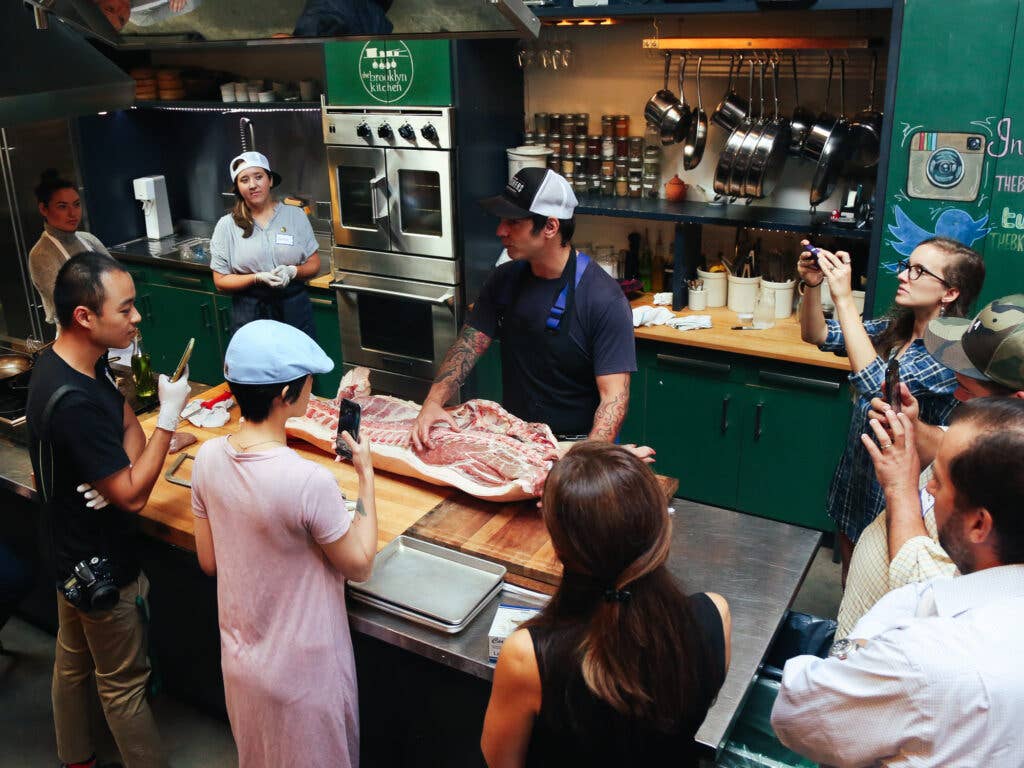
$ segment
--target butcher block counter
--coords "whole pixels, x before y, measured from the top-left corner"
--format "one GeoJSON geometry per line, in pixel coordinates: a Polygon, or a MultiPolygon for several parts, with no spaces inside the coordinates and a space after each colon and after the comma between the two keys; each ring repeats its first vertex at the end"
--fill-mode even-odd
{"type": "MultiPolygon", "coordinates": [[[[801,341],[798,317],[795,313],[787,318],[777,319],[773,328],[761,330],[733,330],[734,326],[743,325],[736,313],[724,307],[696,311],[684,310],[673,313],[677,316],[707,315],[711,317],[712,328],[695,330],[680,331],[667,326],[640,327],[635,329],[635,338],[714,350],[845,371],[849,370],[849,360],[829,352],[823,352],[814,345],[801,341]]],[[[653,294],[646,294],[631,301],[632,308],[653,305],[653,294]]]]}

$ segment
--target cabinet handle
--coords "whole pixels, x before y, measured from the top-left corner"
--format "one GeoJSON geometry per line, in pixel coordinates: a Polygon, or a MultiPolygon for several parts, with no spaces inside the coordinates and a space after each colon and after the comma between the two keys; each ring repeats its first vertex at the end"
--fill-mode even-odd
{"type": "Polygon", "coordinates": [[[190,287],[203,287],[203,279],[198,277],[194,277],[171,274],[167,274],[163,276],[168,284],[190,287]]]}
{"type": "Polygon", "coordinates": [[[326,307],[327,308],[331,308],[335,306],[334,302],[332,300],[328,299],[313,297],[311,295],[310,300],[313,305],[326,307]]]}
{"type": "Polygon", "coordinates": [[[209,304],[204,302],[200,305],[202,321],[207,331],[213,333],[213,328],[211,320],[209,304]]]}
{"type": "Polygon", "coordinates": [[[731,364],[720,363],[659,353],[656,357],[658,363],[672,367],[695,371],[727,375],[731,372],[731,364]]]}
{"type": "Polygon", "coordinates": [[[725,395],[722,400],[721,423],[720,428],[723,435],[726,433],[729,425],[728,418],[728,408],[731,397],[730,395],[725,395]]]}
{"type": "Polygon", "coordinates": [[[759,371],[759,379],[766,383],[821,392],[836,392],[840,390],[839,382],[827,380],[766,371],[759,371]]]}
{"type": "Polygon", "coordinates": [[[762,434],[762,416],[764,407],[764,403],[757,403],[755,410],[755,415],[754,440],[758,442],[762,434]]]}
{"type": "Polygon", "coordinates": [[[231,307],[220,307],[217,311],[221,331],[226,334],[229,333],[231,325],[231,307]]]}

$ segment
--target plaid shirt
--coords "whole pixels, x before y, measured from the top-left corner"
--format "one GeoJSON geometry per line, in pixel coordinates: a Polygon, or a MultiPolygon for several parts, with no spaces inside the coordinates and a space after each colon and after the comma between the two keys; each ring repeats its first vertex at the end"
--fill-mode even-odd
{"type": "MultiPolygon", "coordinates": [[[[832,480],[827,499],[827,513],[835,522],[839,530],[855,542],[862,531],[884,509],[884,494],[876,479],[873,464],[859,437],[863,433],[870,433],[867,418],[871,398],[880,397],[888,360],[877,357],[862,370],[850,374],[849,379],[856,396],[846,447],[832,480]]],[[[954,373],[930,356],[922,339],[913,340],[900,359],[900,378],[920,404],[920,420],[933,425],[946,425],[956,402],[952,396],[957,384],[954,373]]],[[[845,352],[845,343],[838,321],[826,320],[827,330],[826,341],[819,347],[824,351],[845,352]]],[[[870,338],[875,339],[889,326],[889,319],[865,321],[864,326],[870,338]]]]}

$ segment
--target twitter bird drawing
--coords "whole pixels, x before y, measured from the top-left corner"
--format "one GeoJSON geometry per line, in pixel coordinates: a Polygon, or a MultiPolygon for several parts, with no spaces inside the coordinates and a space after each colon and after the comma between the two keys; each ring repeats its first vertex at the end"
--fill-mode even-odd
{"type": "Polygon", "coordinates": [[[908,256],[920,243],[929,238],[937,236],[950,238],[969,246],[989,233],[991,228],[985,226],[989,218],[987,214],[975,221],[968,212],[953,208],[943,211],[936,222],[934,232],[929,231],[918,225],[896,205],[894,209],[896,224],[889,224],[889,230],[893,237],[889,242],[896,251],[903,256],[908,256]]]}

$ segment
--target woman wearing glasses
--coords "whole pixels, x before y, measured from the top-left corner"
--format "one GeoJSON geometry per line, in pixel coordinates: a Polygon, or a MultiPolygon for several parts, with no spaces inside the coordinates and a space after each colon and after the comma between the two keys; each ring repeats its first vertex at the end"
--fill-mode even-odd
{"type": "MultiPolygon", "coordinates": [[[[836,523],[840,536],[844,584],[852,549],[861,532],[884,508],[884,495],[859,436],[867,430],[867,414],[871,398],[881,396],[888,360],[899,359],[901,379],[920,404],[921,419],[932,424],[945,424],[955,403],[952,395],[957,383],[953,372],[934,360],[924,347],[923,336],[929,321],[940,315],[964,317],[980,291],[984,278],[984,267],[980,254],[950,238],[936,237],[923,241],[897,268],[898,285],[892,309],[880,319],[863,322],[853,300],[849,253],[803,250],[797,264],[803,298],[800,309],[801,334],[804,341],[815,344],[825,351],[845,352],[851,363],[850,381],[858,396],[852,417],[847,444],[833,478],[827,500],[827,513],[836,523]],[[826,279],[834,302],[836,320],[824,318],[820,287],[826,279]]],[[[811,248],[806,239],[801,245],[811,248]]]]}

